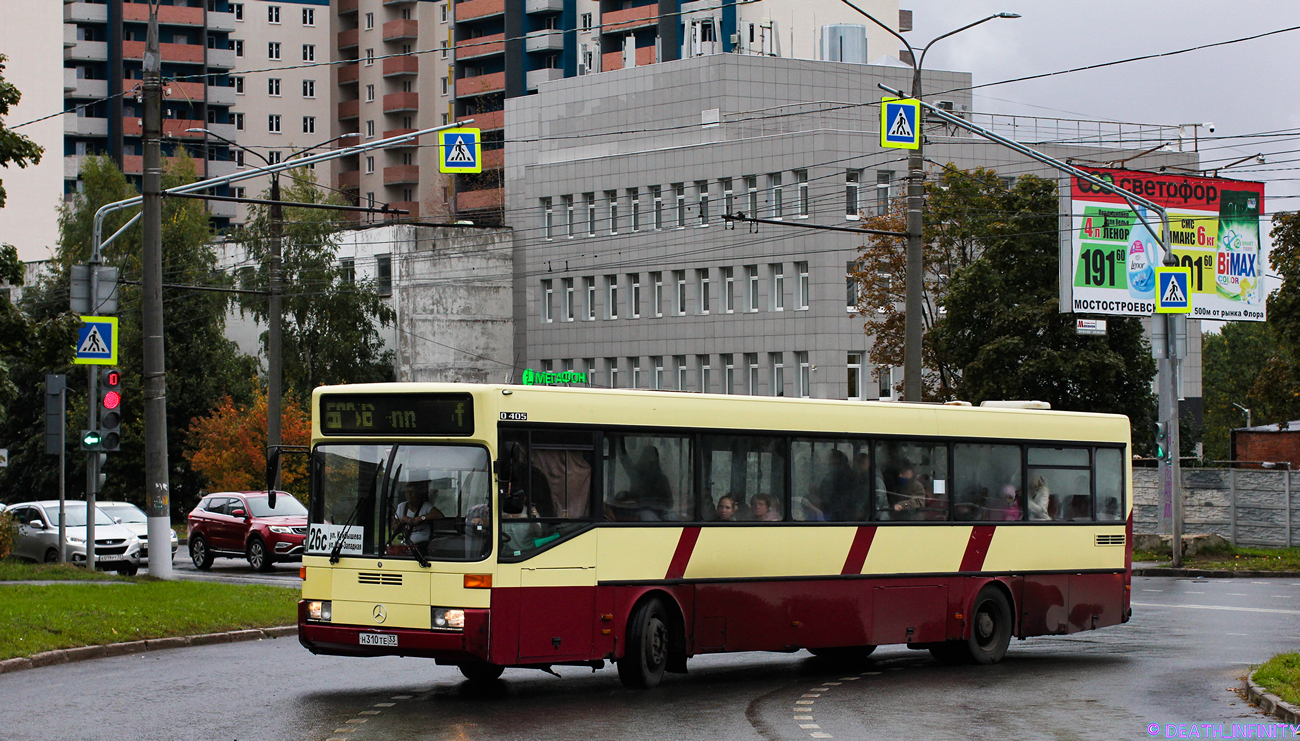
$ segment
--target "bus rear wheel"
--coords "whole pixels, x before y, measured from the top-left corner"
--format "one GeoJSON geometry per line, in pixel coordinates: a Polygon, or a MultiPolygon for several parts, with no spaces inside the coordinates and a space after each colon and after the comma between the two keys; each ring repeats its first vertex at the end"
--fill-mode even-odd
{"type": "Polygon", "coordinates": [[[502,674],[504,670],[503,666],[485,662],[462,663],[458,667],[462,674],[471,682],[483,683],[493,681],[499,678],[502,674]]]}
{"type": "Polygon", "coordinates": [[[667,667],[670,637],[667,612],[660,599],[651,599],[640,604],[629,620],[625,655],[616,662],[620,679],[627,688],[646,689],[656,686],[661,680],[667,667]]]}
{"type": "Polygon", "coordinates": [[[1009,645],[1013,628],[1012,614],[1009,603],[1001,590],[992,586],[985,586],[977,595],[971,610],[971,633],[968,639],[949,642],[929,648],[934,658],[944,663],[969,663],[985,665],[996,663],[1003,658],[1009,645]]]}

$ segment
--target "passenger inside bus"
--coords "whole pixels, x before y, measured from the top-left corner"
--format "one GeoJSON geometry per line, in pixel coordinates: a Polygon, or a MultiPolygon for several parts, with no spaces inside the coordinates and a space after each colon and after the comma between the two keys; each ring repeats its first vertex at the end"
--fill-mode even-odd
{"type": "Polygon", "coordinates": [[[782,520],[780,509],[774,497],[767,494],[760,494],[753,499],[752,506],[752,514],[751,518],[753,521],[774,522],[782,520]]]}
{"type": "Polygon", "coordinates": [[[717,501],[715,521],[726,522],[736,521],[736,508],[735,501],[732,496],[725,495],[717,501]]]}

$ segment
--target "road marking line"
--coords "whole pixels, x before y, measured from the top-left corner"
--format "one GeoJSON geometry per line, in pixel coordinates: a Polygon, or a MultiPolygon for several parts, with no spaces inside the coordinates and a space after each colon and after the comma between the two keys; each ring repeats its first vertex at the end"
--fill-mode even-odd
{"type": "Polygon", "coordinates": [[[363,724],[367,722],[367,719],[349,719],[345,721],[345,723],[354,724],[363,724]]]}
{"type": "Polygon", "coordinates": [[[842,682],[843,681],[855,681],[859,679],[861,677],[855,676],[851,676],[849,677],[844,677],[840,678],[842,682]]]}
{"type": "Polygon", "coordinates": [[[820,729],[820,726],[818,724],[810,723],[804,724],[799,724],[799,728],[807,730],[808,729],[820,729]]]}
{"type": "Polygon", "coordinates": [[[382,711],[374,710],[365,710],[359,712],[358,715],[379,715],[382,711]]]}
{"type": "Polygon", "coordinates": [[[338,728],[334,730],[334,733],[348,733],[355,732],[356,728],[338,728]]]}
{"type": "Polygon", "coordinates": [[[882,673],[883,672],[866,672],[865,671],[864,676],[871,675],[878,675],[882,673]]]}
{"type": "Polygon", "coordinates": [[[813,716],[807,715],[797,715],[792,717],[795,720],[814,720],[813,716]]]}
{"type": "Polygon", "coordinates": [[[1251,584],[1264,585],[1269,584],[1269,582],[1257,581],[1252,581],[1251,584]]]}
{"type": "Polygon", "coordinates": [[[814,704],[814,700],[798,700],[794,703],[797,705],[810,705],[814,704]]]}
{"type": "Polygon", "coordinates": [[[398,696],[393,696],[389,699],[398,700],[405,700],[412,699],[413,696],[409,695],[396,695],[398,696]]]}
{"type": "Polygon", "coordinates": [[[1273,598],[1277,598],[1290,599],[1295,597],[1292,595],[1272,595],[1273,598]]]}
{"type": "Polygon", "coordinates": [[[1205,592],[1201,591],[1190,591],[1190,590],[1184,593],[1189,594],[1205,594],[1205,592]]]}
{"type": "Polygon", "coordinates": [[[330,737],[332,738],[328,738],[324,741],[346,741],[346,739],[342,737],[330,737]]]}
{"type": "Polygon", "coordinates": [[[800,697],[807,698],[816,698],[820,697],[820,694],[804,694],[800,697]]]}
{"type": "Polygon", "coordinates": [[[1134,606],[1144,607],[1198,609],[1220,610],[1277,614],[1281,614],[1300,615],[1300,610],[1290,610],[1263,608],[1237,607],[1223,606],[1197,605],[1192,604],[1186,605],[1167,605],[1148,603],[1130,603],[1134,606]]]}
{"type": "Polygon", "coordinates": [[[1248,596],[1247,594],[1243,593],[1228,593],[1228,596],[1248,596]]]}
{"type": "Polygon", "coordinates": [[[838,686],[842,683],[838,682],[825,682],[824,684],[828,686],[838,686]]]}
{"type": "Polygon", "coordinates": [[[814,732],[809,735],[813,738],[818,738],[827,739],[834,737],[830,734],[822,732],[814,732]]]}
{"type": "Polygon", "coordinates": [[[1165,590],[1161,589],[1144,589],[1141,591],[1148,592],[1162,592],[1165,590]]]}
{"type": "Polygon", "coordinates": [[[1242,633],[1226,633],[1226,635],[1237,636],[1247,636],[1250,634],[1242,633]]]}
{"type": "Polygon", "coordinates": [[[826,687],[819,687],[810,689],[811,692],[825,692],[830,691],[830,687],[828,686],[826,687]]]}
{"type": "Polygon", "coordinates": [[[376,703],[373,707],[379,708],[383,708],[394,707],[396,703],[376,703]]]}

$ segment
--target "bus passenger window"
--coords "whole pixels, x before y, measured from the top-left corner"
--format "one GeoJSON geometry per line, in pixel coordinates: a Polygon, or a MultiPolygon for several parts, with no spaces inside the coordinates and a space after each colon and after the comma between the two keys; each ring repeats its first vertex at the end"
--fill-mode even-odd
{"type": "Polygon", "coordinates": [[[1091,473],[1088,449],[1075,448],[1031,448],[1028,452],[1028,474],[1029,490],[1027,502],[1030,520],[1063,522],[1092,520],[1092,510],[1091,473]]]}
{"type": "Polygon", "coordinates": [[[690,438],[678,436],[629,435],[610,433],[605,435],[604,465],[605,471],[605,519],[615,521],[684,521],[694,518],[692,495],[693,466],[690,438]]]}
{"type": "Polygon", "coordinates": [[[953,507],[954,519],[961,521],[1017,521],[1022,519],[1023,480],[1021,468],[1021,447],[1015,445],[957,444],[954,448],[955,486],[953,507]]]}
{"type": "Polygon", "coordinates": [[[943,444],[883,441],[876,443],[876,462],[880,470],[875,504],[878,518],[884,520],[925,521],[940,521],[948,518],[949,500],[947,473],[947,446],[943,444]]]}
{"type": "Polygon", "coordinates": [[[791,446],[792,476],[792,507],[795,521],[822,521],[843,522],[864,521],[869,519],[872,480],[868,442],[861,440],[794,440],[791,446]]]}
{"type": "Polygon", "coordinates": [[[779,437],[718,435],[702,437],[704,474],[703,479],[704,490],[702,518],[706,521],[742,521],[749,520],[778,521],[783,519],[785,496],[785,456],[784,441],[779,437]],[[759,497],[769,497],[762,514],[755,511],[755,504],[759,497]],[[733,511],[730,517],[723,516],[723,498],[733,511]]]}
{"type": "Polygon", "coordinates": [[[503,514],[501,528],[503,542],[502,555],[508,560],[525,559],[540,549],[584,530],[592,521],[593,436],[592,432],[543,430],[524,431],[502,430],[501,441],[517,443],[520,455],[518,481],[511,481],[511,487],[523,505],[523,512],[517,515],[503,514]]]}
{"type": "Polygon", "coordinates": [[[1098,448],[1095,453],[1096,471],[1096,495],[1097,499],[1096,512],[1097,520],[1109,522],[1124,522],[1126,518],[1123,495],[1124,483],[1124,471],[1122,450],[1110,448],[1098,448]]]}

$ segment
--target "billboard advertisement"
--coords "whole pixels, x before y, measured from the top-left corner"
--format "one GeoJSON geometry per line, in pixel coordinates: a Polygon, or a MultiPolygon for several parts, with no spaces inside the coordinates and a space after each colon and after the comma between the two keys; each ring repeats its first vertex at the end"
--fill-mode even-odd
{"type": "MultiPolygon", "coordinates": [[[[1188,289],[1192,318],[1246,321],[1265,321],[1264,262],[1260,224],[1264,194],[1263,183],[1099,168],[1080,168],[1118,187],[1141,196],[1168,209],[1171,245],[1179,266],[1190,270],[1188,289]]],[[[1163,265],[1164,255],[1155,237],[1163,231],[1159,214],[1140,207],[1137,212],[1112,191],[1075,177],[1070,177],[1070,312],[1085,314],[1147,316],[1156,311],[1157,269],[1163,265]]]]}

